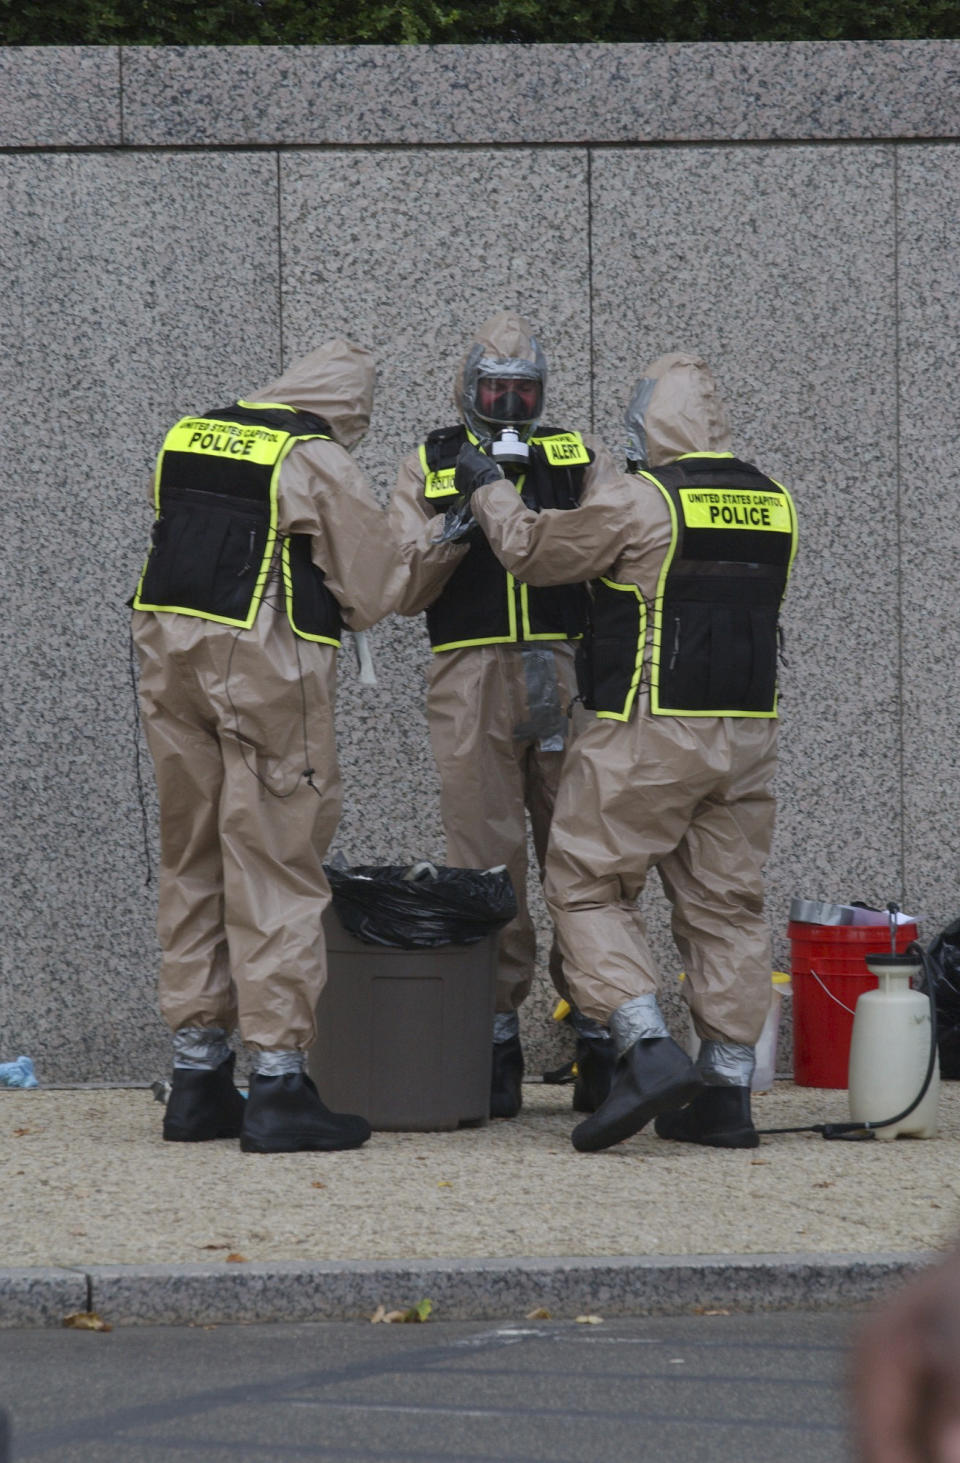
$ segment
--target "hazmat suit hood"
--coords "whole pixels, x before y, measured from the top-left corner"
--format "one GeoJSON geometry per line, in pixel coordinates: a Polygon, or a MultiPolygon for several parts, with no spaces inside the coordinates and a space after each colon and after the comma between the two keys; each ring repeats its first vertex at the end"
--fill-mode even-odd
{"type": "Polygon", "coordinates": [[[526,437],[533,430],[541,416],[547,376],[546,359],[529,322],[516,312],[505,311],[496,314],[482,324],[474,335],[456,375],[454,387],[454,401],[460,416],[471,432],[480,437],[488,436],[503,423],[492,424],[477,414],[477,384],[480,376],[521,377],[538,381],[541,387],[539,407],[534,417],[518,424],[520,435],[526,437]]]}
{"type": "Polygon", "coordinates": [[[247,399],[252,402],[273,402],[308,411],[325,419],[330,425],[333,437],[345,449],[350,450],[362,439],[368,427],[372,409],[375,378],[375,363],[370,351],[343,338],[335,338],[319,346],[305,356],[293,362],[280,377],[261,388],[247,399]]]}
{"type": "Polygon", "coordinates": [[[689,452],[728,452],[732,449],[726,407],[720,399],[711,370],[701,358],[690,353],[676,352],[662,355],[648,366],[634,388],[625,416],[628,461],[632,467],[657,468],[689,452]]]}

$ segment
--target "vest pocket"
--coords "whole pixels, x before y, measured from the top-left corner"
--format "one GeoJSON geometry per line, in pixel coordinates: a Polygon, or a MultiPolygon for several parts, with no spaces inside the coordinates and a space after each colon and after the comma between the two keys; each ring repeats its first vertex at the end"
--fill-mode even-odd
{"type": "Polygon", "coordinates": [[[141,596],[144,602],[193,610],[230,619],[246,620],[266,547],[267,524],[259,514],[195,507],[173,503],[168,506],[158,524],[155,545],[148,564],[141,596]]]}
{"type": "Polygon", "coordinates": [[[674,601],[665,612],[661,638],[660,703],[667,710],[722,714],[772,711],[776,686],[776,611],[773,607],[674,601]]]}
{"type": "Polygon", "coordinates": [[[714,689],[713,640],[710,608],[704,604],[674,603],[666,606],[661,631],[660,656],[660,702],[669,709],[697,711],[707,709],[711,704],[714,689]]]}
{"type": "Polygon", "coordinates": [[[778,654],[778,610],[768,606],[758,606],[750,610],[751,643],[753,651],[752,672],[746,695],[746,710],[772,710],[776,699],[778,654]]]}

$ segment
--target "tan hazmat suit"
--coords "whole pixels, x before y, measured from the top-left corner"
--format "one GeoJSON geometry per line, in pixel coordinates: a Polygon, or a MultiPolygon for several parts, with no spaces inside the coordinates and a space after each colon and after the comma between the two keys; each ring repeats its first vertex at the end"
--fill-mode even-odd
{"type": "MultiPolygon", "coordinates": [[[[160,809],[161,859],[158,883],[158,935],[163,950],[159,1007],[170,1027],[239,1027],[244,1043],[263,1052],[305,1050],[314,1041],[314,1010],[327,973],[321,918],[331,894],[321,865],[340,815],[341,793],[334,738],[336,647],[298,638],[288,622],[275,556],[267,589],[252,626],[245,630],[180,613],[134,611],[133,632],[139,658],[142,721],[155,767],[160,809]]],[[[334,440],[298,441],[281,464],[278,488],[278,533],[308,535],[312,560],[324,573],[347,626],[359,631],[393,609],[405,574],[380,508],[348,452],[366,432],[372,406],[375,366],[369,352],[343,339],[316,349],[250,398],[250,403],[280,403],[321,416],[329,423],[334,440]]]]}
{"type": "MultiPolygon", "coordinates": [[[[652,715],[645,668],[629,721],[594,718],[570,749],[557,798],[547,859],[545,890],[573,997],[584,1014],[603,1022],[626,1001],[656,992],[660,980],[636,903],[652,867],[656,867],[672,907],[672,930],[687,976],[686,993],[702,1040],[753,1045],[759,1036],[770,1000],[771,941],[763,913],[763,872],[771,844],[775,807],[772,786],[777,750],[777,721],[733,716],[652,715]]],[[[497,556],[510,572],[532,584],[603,576],[621,586],[636,586],[648,605],[653,603],[671,540],[670,512],[657,486],[640,475],[593,483],[576,511],[535,515],[525,511],[507,482],[492,483],[473,494],[473,510],[497,556]]],[[[662,356],[643,374],[656,384],[645,415],[647,463],[652,471],[686,453],[727,453],[730,445],[726,416],[708,368],[693,355],[662,356]]],[[[649,628],[643,663],[647,668],[651,651],[649,628]]]]}
{"type": "MultiPolygon", "coordinates": [[[[496,1010],[503,1013],[517,1010],[530,990],[535,970],[536,937],[526,898],[527,862],[526,810],[529,814],[536,858],[542,879],[550,823],[566,748],[574,728],[574,718],[566,718],[565,744],[551,750],[537,736],[522,733],[536,715],[532,704],[548,690],[568,709],[576,695],[573,646],[565,639],[529,640],[520,629],[514,641],[435,651],[428,673],[427,715],[432,749],[441,784],[441,808],[449,865],[467,867],[507,865],[517,897],[518,915],[500,934],[496,1010]]],[[[410,577],[399,612],[411,616],[427,609],[439,596],[469,548],[436,542],[448,501],[429,502],[425,496],[425,470],[420,452],[412,453],[402,461],[390,509],[391,524],[407,559],[410,577]]],[[[526,319],[504,311],[483,324],[471,341],[495,357],[533,360],[532,331],[526,319]]],[[[619,476],[613,459],[598,442],[584,438],[595,458],[585,470],[585,484],[615,484],[619,476]]],[[[549,969],[557,990],[566,995],[559,955],[554,944],[549,969]]],[[[465,356],[455,379],[454,401],[460,413],[465,356]]]]}

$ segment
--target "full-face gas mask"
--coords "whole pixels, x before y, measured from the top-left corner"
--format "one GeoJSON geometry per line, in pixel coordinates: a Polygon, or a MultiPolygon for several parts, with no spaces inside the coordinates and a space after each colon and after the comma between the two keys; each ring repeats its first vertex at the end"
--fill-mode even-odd
{"type": "Polygon", "coordinates": [[[657,378],[641,378],[637,383],[625,413],[627,472],[636,473],[648,468],[648,449],[645,419],[652,397],[658,383],[657,378]]]}
{"type": "Polygon", "coordinates": [[[527,453],[522,447],[542,415],[547,368],[545,359],[537,342],[532,340],[533,360],[516,357],[496,357],[485,354],[483,345],[477,344],[470,352],[464,365],[461,398],[461,414],[469,430],[481,440],[505,450],[491,454],[504,461],[526,459],[527,453]]]}

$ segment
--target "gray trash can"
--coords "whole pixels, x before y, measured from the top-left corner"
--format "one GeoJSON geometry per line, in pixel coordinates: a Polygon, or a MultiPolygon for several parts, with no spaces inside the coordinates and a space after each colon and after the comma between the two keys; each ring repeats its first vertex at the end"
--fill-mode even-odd
{"type": "Polygon", "coordinates": [[[317,1006],[318,1037],[308,1056],[308,1070],[324,1102],[334,1110],[361,1114],[375,1130],[411,1131],[444,1130],[487,1123],[489,1114],[492,1030],[497,962],[498,926],[469,944],[445,943],[410,949],[360,938],[346,929],[332,904],[323,915],[328,959],[328,979],[317,1006]]]}

